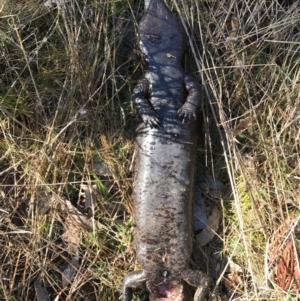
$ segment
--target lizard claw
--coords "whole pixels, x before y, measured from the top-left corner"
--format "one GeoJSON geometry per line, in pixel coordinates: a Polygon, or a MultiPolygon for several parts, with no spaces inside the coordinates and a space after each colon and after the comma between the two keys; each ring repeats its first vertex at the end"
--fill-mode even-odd
{"type": "Polygon", "coordinates": [[[157,128],[159,127],[161,123],[158,117],[153,114],[149,115],[144,115],[142,116],[143,122],[144,122],[146,126],[150,126],[150,128],[157,128]]]}
{"type": "Polygon", "coordinates": [[[180,118],[182,118],[182,123],[188,123],[192,121],[193,119],[196,120],[196,115],[195,110],[188,105],[183,105],[177,112],[180,118]]]}

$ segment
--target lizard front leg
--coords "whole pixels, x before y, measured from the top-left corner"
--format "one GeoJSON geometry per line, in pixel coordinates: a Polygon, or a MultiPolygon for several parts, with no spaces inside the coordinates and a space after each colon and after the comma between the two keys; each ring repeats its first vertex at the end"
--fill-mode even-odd
{"type": "Polygon", "coordinates": [[[136,271],[127,275],[124,279],[122,289],[122,293],[123,295],[122,300],[125,301],[131,301],[132,299],[132,289],[135,288],[139,287],[146,281],[145,272],[143,271],[136,271]]]}
{"type": "Polygon", "coordinates": [[[188,95],[186,101],[178,111],[178,114],[180,118],[182,118],[183,123],[187,122],[187,123],[191,121],[192,119],[196,120],[196,115],[197,111],[201,104],[201,97],[199,84],[190,76],[189,75],[185,75],[184,82],[185,82],[185,86],[188,92],[188,95]]]}
{"type": "Polygon", "coordinates": [[[159,126],[160,122],[159,118],[148,99],[150,92],[149,88],[149,84],[148,79],[144,78],[139,81],[137,85],[134,89],[132,97],[136,108],[138,112],[142,118],[145,125],[149,125],[151,128],[159,126]]]}

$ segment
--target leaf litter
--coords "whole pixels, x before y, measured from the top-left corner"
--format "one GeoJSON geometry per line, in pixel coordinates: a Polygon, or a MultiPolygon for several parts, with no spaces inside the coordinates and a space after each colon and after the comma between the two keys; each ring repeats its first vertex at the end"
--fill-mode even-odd
{"type": "Polygon", "coordinates": [[[290,216],[283,222],[275,233],[271,236],[270,243],[268,253],[268,268],[271,275],[273,275],[276,284],[285,292],[291,291],[296,292],[300,289],[300,274],[299,255],[300,251],[299,244],[299,236],[297,239],[297,234],[300,235],[296,231],[300,226],[300,218],[295,218],[294,214],[290,214],[290,216]]]}

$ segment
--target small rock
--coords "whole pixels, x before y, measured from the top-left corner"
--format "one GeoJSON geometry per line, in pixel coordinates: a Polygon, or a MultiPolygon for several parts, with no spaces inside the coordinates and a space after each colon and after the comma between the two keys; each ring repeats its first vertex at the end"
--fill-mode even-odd
{"type": "Polygon", "coordinates": [[[62,274],[62,286],[65,287],[71,283],[75,277],[77,272],[77,269],[79,265],[79,258],[78,256],[74,256],[73,258],[72,256],[72,262],[68,264],[68,265],[64,270],[62,274]]]}
{"type": "Polygon", "coordinates": [[[83,12],[83,18],[87,23],[92,21],[93,13],[92,7],[88,5],[87,5],[83,12]]]}
{"type": "Polygon", "coordinates": [[[37,301],[50,301],[50,298],[48,294],[47,289],[41,285],[40,281],[36,280],[34,282],[35,293],[36,292],[37,301]]]}
{"type": "Polygon", "coordinates": [[[205,194],[209,194],[209,186],[204,182],[200,182],[199,185],[200,190],[205,194]]]}
{"type": "Polygon", "coordinates": [[[146,11],[150,3],[150,0],[145,0],[145,9],[146,11]]]}
{"type": "Polygon", "coordinates": [[[50,8],[51,7],[54,5],[60,6],[66,3],[68,1],[66,0],[49,0],[45,2],[44,5],[45,6],[50,8]]]}
{"type": "Polygon", "coordinates": [[[205,178],[206,184],[208,185],[209,189],[218,190],[222,191],[221,190],[223,189],[224,185],[222,182],[216,179],[215,179],[211,176],[207,174],[205,178]]]}
{"type": "Polygon", "coordinates": [[[223,191],[211,189],[209,192],[209,195],[213,198],[217,199],[221,199],[223,195],[222,192],[223,191]]]}
{"type": "Polygon", "coordinates": [[[111,176],[113,175],[107,164],[102,160],[100,158],[96,158],[94,164],[94,168],[97,175],[106,176],[111,176]]]}

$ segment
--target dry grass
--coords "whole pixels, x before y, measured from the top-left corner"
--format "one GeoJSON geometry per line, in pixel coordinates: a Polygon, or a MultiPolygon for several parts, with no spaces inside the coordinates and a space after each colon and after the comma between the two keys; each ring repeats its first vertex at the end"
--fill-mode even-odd
{"type": "MultiPolygon", "coordinates": [[[[143,5],[142,1],[72,1],[64,5],[44,7],[44,1],[24,1],[9,0],[0,2],[0,127],[0,241],[0,300],[42,300],[48,293],[50,300],[118,300],[121,283],[124,275],[138,266],[133,249],[131,206],[132,165],[134,133],[138,120],[132,107],[130,95],[135,82],[141,75],[141,68],[134,59],[133,46],[134,26],[142,13],[143,5]]],[[[223,223],[215,240],[202,250],[208,257],[207,269],[214,279],[215,285],[210,300],[296,300],[300,298],[292,283],[287,292],[282,291],[277,284],[273,266],[268,266],[268,256],[273,239],[281,226],[291,214],[300,218],[300,88],[300,5],[296,3],[288,5],[287,1],[191,1],[175,0],[167,2],[178,12],[191,36],[185,63],[187,70],[203,83],[205,127],[205,159],[200,153],[199,174],[210,173],[225,184],[223,198],[218,204],[223,214],[223,223]],[[242,269],[230,283],[222,267],[225,258],[229,258],[242,269]]],[[[299,237],[292,241],[299,246],[299,237]]]]}

